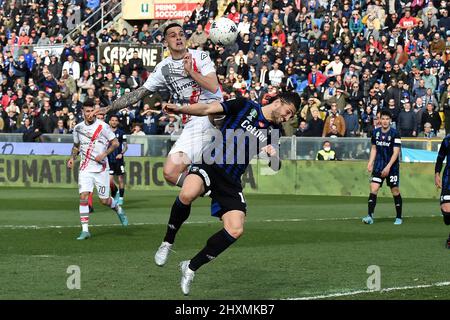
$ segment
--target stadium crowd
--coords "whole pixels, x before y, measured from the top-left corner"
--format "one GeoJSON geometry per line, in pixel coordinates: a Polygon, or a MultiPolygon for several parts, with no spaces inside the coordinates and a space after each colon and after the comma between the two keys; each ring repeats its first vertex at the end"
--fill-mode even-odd
{"type": "MultiPolygon", "coordinates": [[[[195,10],[181,22],[190,47],[208,51],[216,66],[217,74],[225,99],[243,96],[265,105],[278,91],[296,91],[301,97],[302,104],[296,117],[283,126],[284,135],[336,137],[369,136],[376,125],[376,112],[382,109],[389,109],[393,116],[393,125],[397,127],[403,137],[432,137],[438,135],[442,123],[440,112],[444,115],[445,133],[450,133],[450,18],[448,14],[449,1],[413,0],[288,0],[266,1],[230,0],[222,15],[236,22],[239,35],[235,44],[226,48],[213,44],[207,36],[212,23],[219,14],[217,0],[198,4],[195,10]]],[[[30,49],[34,46],[61,44],[68,31],[67,20],[79,9],[84,20],[105,0],[73,0],[45,1],[32,1],[1,1],[0,18],[0,99],[1,103],[0,132],[70,133],[76,123],[82,121],[81,106],[84,99],[93,98],[97,106],[106,106],[122,95],[141,86],[148,74],[136,52],[132,59],[108,64],[105,60],[97,61],[97,48],[100,43],[138,43],[143,45],[162,42],[161,20],[134,26],[134,31],[103,29],[97,38],[94,32],[83,31],[75,41],[65,42],[61,55],[51,55],[50,51],[39,53],[30,49]]],[[[177,134],[183,127],[182,119],[163,115],[160,111],[161,102],[169,98],[162,92],[119,112],[120,122],[127,133],[139,135],[150,134],[177,134]]]]}

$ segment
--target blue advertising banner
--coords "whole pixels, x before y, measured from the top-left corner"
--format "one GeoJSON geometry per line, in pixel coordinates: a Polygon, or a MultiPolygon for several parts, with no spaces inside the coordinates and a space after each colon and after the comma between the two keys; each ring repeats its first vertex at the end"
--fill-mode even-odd
{"type": "Polygon", "coordinates": [[[432,151],[423,150],[407,148],[402,148],[401,151],[402,156],[401,161],[404,162],[435,162],[438,154],[438,152],[432,151]]]}
{"type": "MultiPolygon", "coordinates": [[[[68,156],[70,155],[73,144],[69,143],[28,143],[6,142],[0,142],[0,154],[5,155],[59,155],[68,156]]],[[[128,144],[128,149],[124,156],[134,157],[138,157],[142,155],[142,144],[128,144]]]]}

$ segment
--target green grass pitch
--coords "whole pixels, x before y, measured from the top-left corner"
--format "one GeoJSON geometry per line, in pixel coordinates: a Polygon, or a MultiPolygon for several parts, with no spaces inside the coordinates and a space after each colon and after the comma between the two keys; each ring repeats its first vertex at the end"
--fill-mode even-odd
{"type": "Polygon", "coordinates": [[[177,263],[190,258],[202,248],[209,237],[223,226],[209,214],[210,199],[200,199],[193,206],[189,222],[182,227],[167,265],[161,269],[154,264],[153,256],[163,237],[168,217],[176,192],[128,191],[125,196],[125,209],[130,221],[130,227],[121,227],[116,216],[96,200],[96,211],[90,217],[92,239],[85,241],[75,241],[80,232],[77,191],[73,189],[0,188],[0,299],[283,299],[307,297],[337,299],[450,299],[450,250],[445,249],[444,243],[450,229],[443,224],[437,200],[404,199],[404,225],[393,226],[395,214],[392,198],[378,199],[375,224],[368,226],[360,222],[367,210],[367,198],[356,197],[247,195],[248,215],[243,237],[214,261],[198,270],[189,297],[183,297],[179,286],[180,274],[177,263]],[[382,292],[367,292],[367,268],[371,265],[380,266],[382,292]],[[80,266],[81,273],[81,290],[69,290],[66,284],[68,277],[67,268],[72,265],[80,266]]]}

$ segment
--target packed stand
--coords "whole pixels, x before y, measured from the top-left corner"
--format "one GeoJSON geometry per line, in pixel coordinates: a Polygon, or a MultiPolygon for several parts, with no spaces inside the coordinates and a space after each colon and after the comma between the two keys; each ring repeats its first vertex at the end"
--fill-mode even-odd
{"type": "MultiPolygon", "coordinates": [[[[332,1],[310,0],[249,1],[235,0],[229,2],[222,15],[234,21],[239,29],[238,39],[233,46],[224,48],[213,44],[207,37],[213,20],[219,16],[217,1],[209,1],[199,5],[182,23],[190,47],[208,51],[216,66],[218,79],[226,99],[242,96],[266,105],[279,91],[297,91],[303,100],[296,118],[283,126],[284,135],[336,137],[369,136],[376,125],[376,112],[386,107],[392,112],[394,125],[400,130],[402,136],[431,137],[438,135],[441,124],[440,111],[445,115],[444,125],[446,133],[450,133],[450,86],[449,71],[450,49],[450,19],[448,15],[448,1],[340,0],[332,1]]],[[[98,106],[106,106],[122,95],[141,86],[148,76],[137,53],[128,61],[114,61],[111,65],[97,59],[97,47],[101,42],[150,44],[162,42],[161,20],[134,26],[133,31],[104,29],[97,38],[94,32],[83,31],[75,43],[67,42],[61,55],[42,54],[26,49],[26,45],[60,44],[67,33],[67,20],[79,6],[86,19],[103,1],[67,1],[22,1],[23,6],[2,4],[0,15],[0,48],[3,54],[0,58],[2,116],[0,120],[0,132],[70,133],[76,123],[82,120],[81,105],[85,99],[92,98],[98,106]]],[[[181,118],[161,114],[161,103],[170,97],[158,93],[130,107],[119,112],[120,120],[127,133],[136,135],[179,134],[183,126],[181,118]]]]}

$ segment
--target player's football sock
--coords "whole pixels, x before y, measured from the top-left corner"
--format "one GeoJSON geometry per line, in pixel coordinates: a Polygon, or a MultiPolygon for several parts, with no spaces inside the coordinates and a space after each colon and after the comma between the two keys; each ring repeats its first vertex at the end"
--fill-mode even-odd
{"type": "Polygon", "coordinates": [[[376,205],[377,199],[377,195],[375,194],[371,193],[369,194],[368,205],[368,215],[371,217],[373,217],[374,212],[376,205]]]}
{"type": "Polygon", "coordinates": [[[190,214],[191,208],[191,204],[187,205],[181,202],[178,195],[172,207],[167,229],[164,241],[173,244],[175,239],[176,234],[183,223],[186,221],[190,214]]]}
{"type": "Polygon", "coordinates": [[[176,184],[176,186],[181,187],[183,186],[184,181],[188,174],[188,172],[186,171],[182,173],[181,173],[178,178],[176,184]]]}
{"type": "Polygon", "coordinates": [[[118,201],[119,205],[123,205],[123,201],[125,189],[121,188],[120,190],[119,188],[119,196],[118,201]]]}
{"type": "MultiPolygon", "coordinates": [[[[444,222],[446,225],[450,225],[450,213],[445,211],[441,209],[442,215],[443,213],[443,218],[444,222]]],[[[450,235],[449,236],[450,238],[450,235]]]]}
{"type": "Polygon", "coordinates": [[[87,232],[88,232],[89,214],[89,209],[88,200],[80,200],[79,210],[80,216],[80,220],[82,227],[82,231],[87,232]]]}
{"type": "Polygon", "coordinates": [[[92,191],[89,195],[88,199],[89,213],[90,213],[94,212],[93,203],[93,195],[92,191]]]}
{"type": "Polygon", "coordinates": [[[118,191],[118,189],[116,185],[114,184],[116,183],[110,182],[110,185],[111,195],[114,199],[115,198],[118,191]]]}
{"type": "Polygon", "coordinates": [[[400,193],[399,195],[395,196],[394,195],[394,200],[396,211],[396,217],[397,219],[401,219],[402,217],[402,198],[400,193]]]}
{"type": "Polygon", "coordinates": [[[190,262],[189,267],[192,271],[196,271],[203,265],[209,262],[215,258],[224,251],[238,239],[233,238],[224,228],[209,238],[206,245],[190,262]]]}

